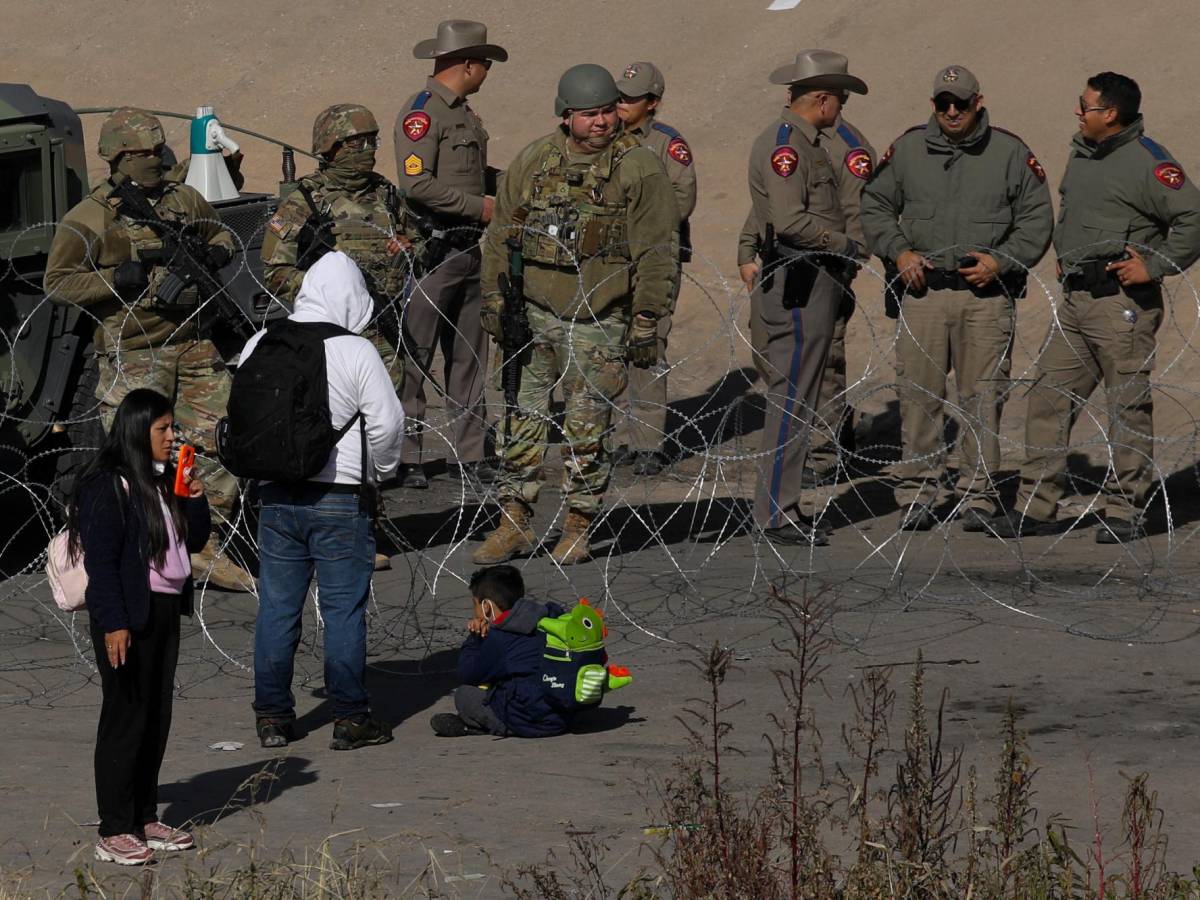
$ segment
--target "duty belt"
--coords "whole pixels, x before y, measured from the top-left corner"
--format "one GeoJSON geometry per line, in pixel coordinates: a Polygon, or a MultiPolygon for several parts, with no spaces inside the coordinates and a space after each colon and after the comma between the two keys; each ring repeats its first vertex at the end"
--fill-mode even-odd
{"type": "Polygon", "coordinates": [[[1109,264],[1118,261],[1123,257],[1115,256],[1106,258],[1083,260],[1072,264],[1079,270],[1063,275],[1062,284],[1066,291],[1088,293],[1095,299],[1118,295],[1121,291],[1121,287],[1115,275],[1107,268],[1109,264]]]}

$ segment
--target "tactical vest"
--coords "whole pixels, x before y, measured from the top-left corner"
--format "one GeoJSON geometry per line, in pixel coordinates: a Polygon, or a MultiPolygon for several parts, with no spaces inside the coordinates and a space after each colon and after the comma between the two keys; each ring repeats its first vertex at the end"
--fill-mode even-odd
{"type": "Polygon", "coordinates": [[[335,249],[348,255],[361,270],[369,292],[377,305],[382,306],[401,299],[411,269],[408,254],[388,255],[387,246],[393,237],[405,235],[406,216],[396,201],[389,197],[389,187],[380,183],[375,189],[356,195],[318,183],[311,185],[310,189],[317,216],[328,218],[335,249]]]}
{"type": "Polygon", "coordinates": [[[631,259],[626,231],[626,206],[623,199],[611,199],[606,189],[622,156],[641,144],[633,134],[619,136],[607,151],[585,168],[581,163],[570,163],[564,148],[551,144],[542,160],[540,168],[533,174],[529,193],[523,206],[527,211],[522,246],[524,261],[562,268],[577,268],[590,258],[603,257],[626,263],[631,259]]]}
{"type": "MultiPolygon", "coordinates": [[[[148,226],[129,218],[123,214],[119,204],[114,200],[108,200],[116,214],[116,220],[128,237],[132,261],[162,250],[162,239],[148,226]]],[[[149,286],[137,299],[135,306],[144,309],[154,308],[160,314],[165,311],[154,299],[159,286],[169,273],[166,267],[157,264],[147,269],[149,286]]],[[[187,221],[186,216],[167,201],[173,192],[173,187],[166,186],[158,200],[153,203],[154,209],[163,221],[175,224],[187,221]]],[[[200,301],[198,288],[194,285],[183,290],[172,307],[178,310],[194,308],[200,301]]]]}

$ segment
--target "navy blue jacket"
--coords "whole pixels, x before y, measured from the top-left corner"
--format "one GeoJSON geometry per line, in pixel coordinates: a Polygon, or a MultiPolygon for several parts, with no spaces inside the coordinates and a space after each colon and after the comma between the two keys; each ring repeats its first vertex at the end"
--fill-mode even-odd
{"type": "MultiPolygon", "coordinates": [[[[138,630],[145,626],[149,616],[151,597],[148,529],[143,513],[132,504],[118,477],[102,473],[79,487],[79,518],[81,543],[88,580],[85,601],[90,617],[106,633],[123,629],[138,630]]],[[[207,542],[211,528],[208,500],[203,496],[198,498],[178,498],[187,524],[186,546],[189,553],[199,552],[207,542]]],[[[181,613],[192,615],[193,582],[190,573],[181,594],[181,613]]],[[[169,466],[167,476],[173,478],[169,466]]]]}
{"type": "Polygon", "coordinates": [[[485,702],[514,735],[522,737],[540,737],[561,734],[567,730],[569,721],[562,711],[552,707],[542,686],[541,662],[545,649],[545,635],[537,629],[537,621],[544,617],[557,617],[564,613],[563,608],[553,602],[541,603],[528,598],[521,598],[502,621],[489,627],[485,638],[470,634],[461,649],[458,670],[460,682],[474,685],[487,684],[489,688],[485,702]]]}

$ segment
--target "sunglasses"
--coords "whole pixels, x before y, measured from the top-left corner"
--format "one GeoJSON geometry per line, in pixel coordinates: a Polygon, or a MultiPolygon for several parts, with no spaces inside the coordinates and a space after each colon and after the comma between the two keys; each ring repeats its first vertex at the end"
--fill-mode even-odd
{"type": "Polygon", "coordinates": [[[1109,106],[1087,106],[1083,96],[1081,95],[1078,99],[1078,115],[1083,116],[1092,111],[1103,111],[1114,107],[1109,106]]]}
{"type": "Polygon", "coordinates": [[[471,59],[470,62],[477,64],[482,65],[485,70],[490,70],[494,61],[490,59],[471,59]]]}
{"type": "Polygon", "coordinates": [[[976,99],[976,94],[965,100],[949,94],[941,94],[934,98],[933,102],[935,110],[939,113],[947,113],[953,105],[960,112],[970,112],[976,99]]]}
{"type": "Polygon", "coordinates": [[[342,141],[344,145],[354,150],[373,149],[378,149],[381,145],[378,135],[358,135],[342,141]]]}

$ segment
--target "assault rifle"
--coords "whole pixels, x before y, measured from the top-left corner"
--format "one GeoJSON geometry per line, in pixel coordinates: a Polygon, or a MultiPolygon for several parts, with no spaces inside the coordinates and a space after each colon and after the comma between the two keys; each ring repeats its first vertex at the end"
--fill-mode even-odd
{"type": "Polygon", "coordinates": [[[520,383],[520,356],[533,338],[525,307],[522,241],[520,237],[513,237],[506,240],[508,252],[508,272],[498,275],[498,285],[504,300],[500,318],[502,361],[502,384],[505,407],[505,441],[511,436],[511,417],[513,410],[517,408],[520,383]]]}
{"type": "Polygon", "coordinates": [[[196,233],[196,223],[168,222],[162,219],[141,190],[129,178],[122,178],[110,195],[119,199],[125,216],[149,228],[161,242],[161,249],[140,254],[140,258],[152,264],[165,267],[168,273],[155,289],[154,300],[165,308],[177,305],[180,295],[194,285],[205,295],[215,300],[219,319],[229,325],[242,337],[248,339],[256,330],[226,291],[217,271],[230,260],[231,254],[225,248],[212,245],[196,233]]]}

